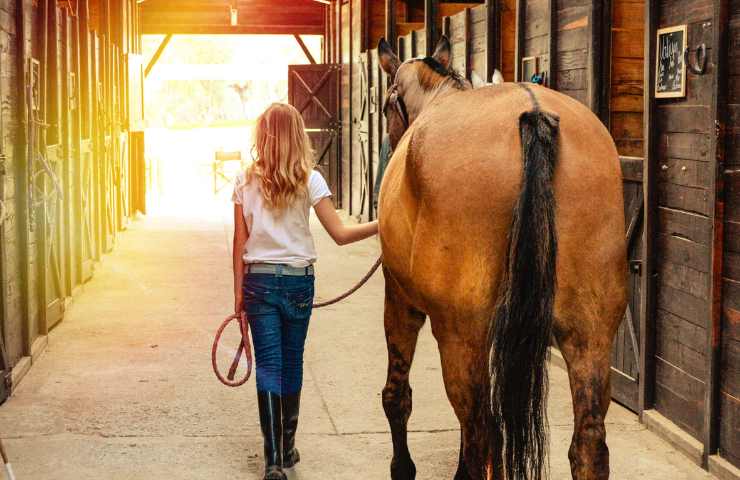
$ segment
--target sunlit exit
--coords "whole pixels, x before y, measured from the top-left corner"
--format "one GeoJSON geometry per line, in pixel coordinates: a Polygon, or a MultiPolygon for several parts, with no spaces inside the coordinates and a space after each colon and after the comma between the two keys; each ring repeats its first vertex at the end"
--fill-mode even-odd
{"type": "MultiPolygon", "coordinates": [[[[252,132],[255,119],[271,102],[288,102],[288,65],[309,63],[307,57],[292,35],[184,35],[173,37],[147,77],[145,82],[147,201],[151,213],[170,216],[196,216],[219,221],[230,212],[229,198],[235,173],[251,161],[252,132]]],[[[143,40],[144,58],[151,58],[163,41],[164,35],[144,35],[143,40]]],[[[315,59],[321,57],[321,36],[303,35],[302,40],[315,59]]]]}

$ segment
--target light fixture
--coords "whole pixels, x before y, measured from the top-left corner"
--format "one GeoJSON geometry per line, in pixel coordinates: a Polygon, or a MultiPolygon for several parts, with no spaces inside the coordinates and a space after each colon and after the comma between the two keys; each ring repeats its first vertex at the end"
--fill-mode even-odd
{"type": "Polygon", "coordinates": [[[331,4],[330,0],[314,0],[314,1],[328,5],[332,5],[331,4]]]}
{"type": "Polygon", "coordinates": [[[230,10],[230,18],[231,26],[237,26],[238,22],[238,11],[236,7],[231,5],[230,10]]]}

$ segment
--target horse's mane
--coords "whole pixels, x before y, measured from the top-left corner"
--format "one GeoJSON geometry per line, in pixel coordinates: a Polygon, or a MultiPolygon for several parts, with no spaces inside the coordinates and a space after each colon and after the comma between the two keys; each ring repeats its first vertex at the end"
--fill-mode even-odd
{"type": "Polygon", "coordinates": [[[431,56],[420,58],[413,61],[423,61],[425,65],[441,76],[451,80],[452,85],[457,89],[464,90],[470,87],[469,83],[462,75],[452,68],[446,68],[439,62],[431,56]]]}

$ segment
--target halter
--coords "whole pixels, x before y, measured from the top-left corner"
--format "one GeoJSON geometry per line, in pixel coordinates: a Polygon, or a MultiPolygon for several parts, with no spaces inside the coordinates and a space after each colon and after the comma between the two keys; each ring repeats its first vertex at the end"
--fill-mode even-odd
{"type": "Polygon", "coordinates": [[[386,103],[383,110],[387,117],[387,108],[389,104],[393,106],[397,111],[401,118],[405,129],[408,129],[410,124],[409,119],[408,112],[404,101],[402,97],[397,90],[398,86],[395,82],[389,89],[389,94],[386,103]]]}

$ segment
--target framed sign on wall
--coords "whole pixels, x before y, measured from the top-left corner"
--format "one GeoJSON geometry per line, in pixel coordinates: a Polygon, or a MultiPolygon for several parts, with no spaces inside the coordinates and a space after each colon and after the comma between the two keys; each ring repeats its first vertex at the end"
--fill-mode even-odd
{"type": "Polygon", "coordinates": [[[686,66],[684,53],[687,48],[687,24],[659,29],[657,32],[656,53],[655,98],[678,98],[686,96],[686,66]]]}

